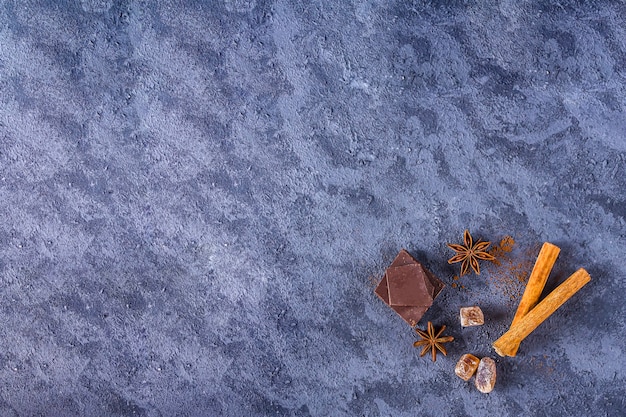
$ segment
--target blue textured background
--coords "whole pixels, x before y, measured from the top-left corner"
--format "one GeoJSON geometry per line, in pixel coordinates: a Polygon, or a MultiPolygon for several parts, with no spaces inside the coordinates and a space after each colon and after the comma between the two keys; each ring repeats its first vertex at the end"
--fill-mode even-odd
{"type": "Polygon", "coordinates": [[[264,416],[625,416],[625,307],[626,199],[626,4],[622,1],[573,2],[527,1],[214,1],[0,1],[0,416],[264,416]],[[516,358],[499,358],[489,346],[509,325],[517,301],[495,266],[456,281],[445,242],[459,242],[465,227],[480,238],[497,242],[508,233],[517,241],[512,256],[530,262],[545,239],[562,247],[549,288],[581,266],[589,271],[594,280],[526,340],[516,358]],[[372,293],[376,281],[401,247],[406,247],[448,285],[421,323],[447,324],[455,340],[435,364],[411,346],[416,334],[372,293]],[[452,374],[456,360],[465,352],[498,359],[497,389],[485,396],[452,374]],[[487,324],[478,328],[460,329],[457,308],[475,303],[484,308],[487,324]]]}

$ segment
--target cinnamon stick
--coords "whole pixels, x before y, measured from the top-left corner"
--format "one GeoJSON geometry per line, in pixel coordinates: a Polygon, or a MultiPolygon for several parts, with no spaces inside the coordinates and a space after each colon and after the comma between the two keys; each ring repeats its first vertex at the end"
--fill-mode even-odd
{"type": "Polygon", "coordinates": [[[494,350],[501,356],[515,356],[519,343],[526,337],[579,290],[591,280],[590,276],[582,267],[572,275],[555,289],[524,316],[503,335],[493,343],[494,350]]]}
{"type": "MultiPolygon", "coordinates": [[[[560,248],[546,241],[540,251],[530,276],[523,295],[520,302],[513,320],[511,327],[520,321],[538,302],[554,264],[560,252],[560,248]]],[[[514,357],[519,345],[515,348],[514,357]]]]}

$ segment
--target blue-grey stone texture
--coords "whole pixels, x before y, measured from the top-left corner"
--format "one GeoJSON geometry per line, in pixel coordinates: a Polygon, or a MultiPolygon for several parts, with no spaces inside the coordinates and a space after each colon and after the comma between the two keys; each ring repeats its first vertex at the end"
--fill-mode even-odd
{"type": "Polygon", "coordinates": [[[626,206],[626,5],[625,1],[226,0],[222,1],[126,0],[0,0],[0,416],[573,416],[626,416],[625,302],[626,206]],[[455,340],[434,363],[412,346],[417,334],[373,294],[374,287],[401,247],[407,249],[448,285],[419,324],[445,325],[455,340]],[[582,266],[593,280],[523,342],[516,358],[499,358],[490,346],[509,327],[527,274],[544,240],[562,247],[546,292],[582,266]],[[459,243],[466,228],[477,238],[497,243],[509,234],[516,242],[505,263],[482,262],[483,272],[459,277],[446,242],[459,243]],[[454,375],[454,364],[464,352],[497,360],[498,382],[487,396],[454,375]],[[481,305],[486,325],[462,330],[458,316],[460,306],[481,305]]]}

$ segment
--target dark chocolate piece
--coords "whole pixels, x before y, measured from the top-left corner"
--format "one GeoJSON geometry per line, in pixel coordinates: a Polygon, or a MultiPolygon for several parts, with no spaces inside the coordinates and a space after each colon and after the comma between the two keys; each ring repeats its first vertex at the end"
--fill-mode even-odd
{"type": "Polygon", "coordinates": [[[383,278],[375,290],[376,294],[411,326],[416,326],[418,322],[432,304],[434,299],[441,291],[445,285],[421,264],[410,255],[406,250],[402,249],[385,273],[383,278]]]}

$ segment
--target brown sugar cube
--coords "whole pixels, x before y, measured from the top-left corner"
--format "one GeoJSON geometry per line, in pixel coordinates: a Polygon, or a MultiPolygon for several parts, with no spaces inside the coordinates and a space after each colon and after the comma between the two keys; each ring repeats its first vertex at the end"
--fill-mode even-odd
{"type": "Polygon", "coordinates": [[[494,360],[488,357],[485,357],[480,360],[476,374],[475,384],[478,390],[483,393],[488,393],[492,391],[495,385],[496,379],[496,365],[494,360]]]}
{"type": "Polygon", "coordinates": [[[477,305],[472,307],[464,307],[460,309],[460,318],[462,327],[477,326],[484,324],[484,316],[482,311],[477,305]]]}
{"type": "Polygon", "coordinates": [[[467,381],[473,376],[477,369],[479,365],[480,360],[475,356],[471,354],[464,354],[459,360],[456,365],[455,370],[455,374],[459,377],[465,381],[467,381]]]}

